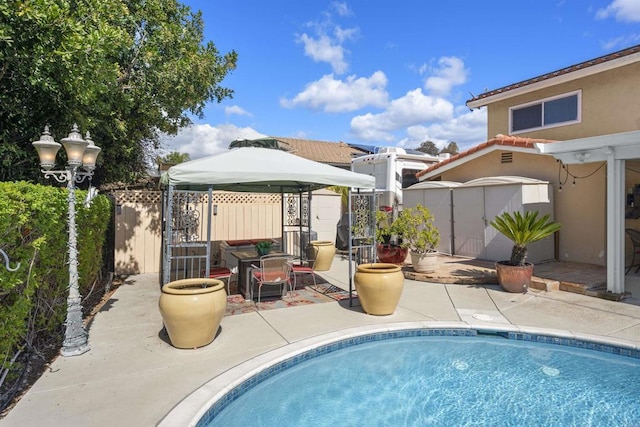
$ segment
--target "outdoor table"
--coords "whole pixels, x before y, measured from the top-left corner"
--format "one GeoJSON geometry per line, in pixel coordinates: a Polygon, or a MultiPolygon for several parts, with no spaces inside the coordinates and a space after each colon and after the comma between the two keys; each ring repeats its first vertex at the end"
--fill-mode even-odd
{"type": "MultiPolygon", "coordinates": [[[[238,260],[237,281],[238,291],[243,295],[246,300],[250,299],[252,295],[257,295],[257,290],[254,286],[254,293],[251,292],[251,284],[252,286],[251,273],[252,265],[259,266],[261,256],[254,250],[246,250],[242,251],[234,251],[230,254],[238,260]]],[[[263,288],[261,292],[262,298],[269,297],[280,297],[282,294],[281,290],[278,288],[268,286],[263,288]]],[[[268,255],[289,255],[284,252],[278,251],[271,251],[268,255]]]]}

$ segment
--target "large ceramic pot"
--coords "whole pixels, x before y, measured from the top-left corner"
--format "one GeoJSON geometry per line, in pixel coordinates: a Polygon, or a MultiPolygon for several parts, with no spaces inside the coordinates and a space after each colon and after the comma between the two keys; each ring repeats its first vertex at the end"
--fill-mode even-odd
{"type": "Polygon", "coordinates": [[[227,300],[224,282],[216,279],[201,278],[185,279],[170,282],[163,286],[159,302],[159,308],[172,345],[178,348],[197,348],[207,345],[213,341],[225,312],[227,300]]]}
{"type": "Polygon", "coordinates": [[[365,312],[372,315],[388,315],[393,314],[401,296],[404,284],[404,276],[400,267],[394,264],[386,263],[372,263],[358,265],[354,278],[355,287],[362,307],[365,312]]]}
{"type": "Polygon", "coordinates": [[[412,266],[414,271],[421,273],[430,273],[434,272],[440,261],[439,254],[438,252],[434,252],[420,253],[413,251],[411,251],[412,266]]]}
{"type": "Polygon", "coordinates": [[[504,290],[514,293],[526,293],[530,285],[534,266],[532,263],[527,263],[523,266],[518,266],[510,265],[508,261],[498,261],[495,265],[498,282],[504,290]]]}
{"type": "Polygon", "coordinates": [[[336,250],[335,244],[330,241],[310,241],[308,248],[308,258],[314,261],[313,269],[317,271],[325,271],[330,270],[336,250]]]}
{"type": "Polygon", "coordinates": [[[388,244],[379,244],[376,248],[378,260],[382,263],[403,264],[408,254],[409,249],[400,247],[400,246],[388,244]]]}

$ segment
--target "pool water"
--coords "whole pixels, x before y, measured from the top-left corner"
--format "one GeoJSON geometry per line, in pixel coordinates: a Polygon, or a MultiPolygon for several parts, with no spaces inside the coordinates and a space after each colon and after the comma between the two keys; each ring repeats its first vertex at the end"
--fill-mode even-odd
{"type": "Polygon", "coordinates": [[[510,340],[498,337],[439,337],[425,336],[383,340],[347,347],[300,363],[256,385],[222,410],[212,421],[209,426],[440,426],[462,425],[593,426],[640,426],[640,359],[557,345],[510,340]]]}

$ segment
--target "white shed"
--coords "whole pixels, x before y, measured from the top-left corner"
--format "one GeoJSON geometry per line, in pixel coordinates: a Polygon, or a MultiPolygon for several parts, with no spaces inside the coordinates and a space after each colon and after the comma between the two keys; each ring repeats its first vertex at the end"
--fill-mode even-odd
{"type": "Polygon", "coordinates": [[[420,204],[429,209],[434,218],[433,224],[438,230],[440,234],[440,241],[437,248],[439,252],[450,254],[454,253],[453,205],[451,189],[460,186],[461,183],[449,181],[425,181],[413,185],[403,190],[403,208],[411,208],[420,204]]]}
{"type": "MultiPolygon", "coordinates": [[[[548,182],[530,178],[514,176],[499,176],[474,179],[452,189],[455,251],[457,255],[497,261],[508,259],[513,245],[511,241],[497,231],[490,225],[490,221],[503,212],[516,212],[539,211],[541,215],[548,214],[553,220],[553,192],[548,182]]],[[[529,245],[527,260],[534,263],[556,258],[554,235],[529,245]]]]}

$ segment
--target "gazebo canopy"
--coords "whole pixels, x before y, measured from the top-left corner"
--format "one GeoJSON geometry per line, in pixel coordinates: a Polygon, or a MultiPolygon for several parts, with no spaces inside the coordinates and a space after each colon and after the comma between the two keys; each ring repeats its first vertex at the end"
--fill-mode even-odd
{"type": "Polygon", "coordinates": [[[221,154],[198,159],[173,166],[162,176],[162,183],[181,190],[205,191],[210,187],[214,190],[222,190],[238,192],[276,193],[295,193],[314,190],[333,185],[365,189],[375,189],[375,178],[368,175],[356,173],[303,158],[280,150],[254,147],[240,147],[221,154]]]}

